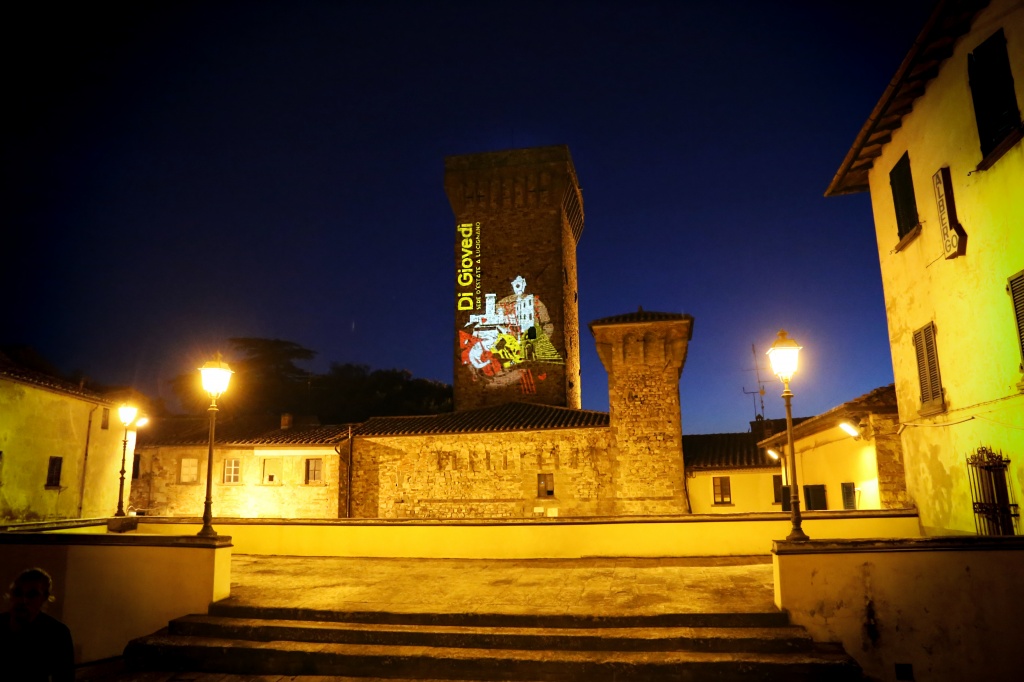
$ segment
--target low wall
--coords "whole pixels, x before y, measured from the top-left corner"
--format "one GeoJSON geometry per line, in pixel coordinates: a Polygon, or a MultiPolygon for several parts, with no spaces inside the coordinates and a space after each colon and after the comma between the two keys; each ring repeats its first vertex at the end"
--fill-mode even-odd
{"type": "Polygon", "coordinates": [[[791,621],[806,628],[815,640],[839,641],[873,679],[966,680],[978,679],[997,680],[1019,679],[1021,658],[1018,622],[1024,596],[1024,537],[931,537],[896,540],[813,541],[806,543],[774,542],[775,604],[789,613],[791,621]],[[897,677],[896,665],[905,666],[897,677]]]}
{"type": "MultiPolygon", "coordinates": [[[[473,521],[375,520],[354,520],[214,519],[216,531],[231,537],[235,553],[274,555],[423,558],[512,559],[549,558],[769,555],[773,539],[786,537],[790,530],[788,514],[757,514],[623,518],[557,518],[473,521]]],[[[917,517],[913,511],[866,511],[811,515],[802,525],[811,537],[848,538],[919,537],[917,517]]],[[[172,534],[194,534],[201,526],[197,519],[139,517],[138,533],[172,534]]]]}
{"type": "Polygon", "coordinates": [[[0,583],[5,589],[22,570],[31,567],[44,568],[54,580],[55,601],[46,608],[46,612],[62,621],[70,628],[74,642],[76,663],[83,663],[120,655],[128,641],[165,627],[170,619],[191,613],[206,612],[211,602],[228,597],[230,593],[231,538],[224,536],[210,539],[193,537],[89,534],[77,528],[75,533],[0,533],[0,583]]]}

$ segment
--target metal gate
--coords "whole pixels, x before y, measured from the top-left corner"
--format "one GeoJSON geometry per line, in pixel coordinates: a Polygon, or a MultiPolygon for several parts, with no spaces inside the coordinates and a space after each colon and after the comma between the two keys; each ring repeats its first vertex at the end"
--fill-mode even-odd
{"type": "Polygon", "coordinates": [[[1012,490],[1007,481],[1007,470],[1010,460],[988,447],[981,446],[974,453],[967,456],[977,533],[981,535],[1019,535],[1019,511],[1012,490]]]}

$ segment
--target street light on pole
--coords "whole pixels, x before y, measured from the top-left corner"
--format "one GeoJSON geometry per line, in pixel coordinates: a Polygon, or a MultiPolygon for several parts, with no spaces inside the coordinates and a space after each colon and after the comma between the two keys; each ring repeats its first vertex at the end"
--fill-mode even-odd
{"type": "Polygon", "coordinates": [[[207,537],[213,537],[218,535],[212,526],[212,484],[213,456],[217,409],[217,400],[226,390],[230,381],[232,371],[227,363],[222,361],[219,352],[216,359],[206,362],[200,369],[203,389],[211,396],[211,404],[208,410],[210,417],[208,459],[206,486],[206,493],[203,516],[203,526],[197,535],[207,537]]]}
{"type": "Polygon", "coordinates": [[[792,530],[786,539],[792,541],[806,541],[810,539],[801,528],[800,502],[797,482],[796,463],[793,435],[791,400],[794,394],[790,390],[789,383],[797,369],[799,352],[802,347],[793,339],[789,338],[784,330],[780,330],[777,339],[767,352],[773,373],[783,382],[784,389],[781,395],[785,402],[789,459],[789,474],[792,530]]]}
{"type": "Polygon", "coordinates": [[[139,417],[139,409],[126,403],[118,407],[118,413],[119,419],[124,427],[124,432],[122,454],[122,459],[120,471],[119,493],[117,507],[114,516],[119,517],[125,516],[123,504],[124,485],[126,469],[126,453],[129,429],[133,426],[143,426],[148,420],[144,417],[139,417]]]}

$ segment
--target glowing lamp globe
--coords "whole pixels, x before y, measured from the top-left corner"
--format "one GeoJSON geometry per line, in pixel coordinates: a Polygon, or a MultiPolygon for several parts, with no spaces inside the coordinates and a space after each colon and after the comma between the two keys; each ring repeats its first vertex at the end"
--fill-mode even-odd
{"type": "Polygon", "coordinates": [[[794,340],[788,337],[785,330],[780,330],[777,339],[767,352],[773,373],[784,383],[788,384],[797,369],[799,352],[802,347],[794,340]]]}
{"type": "Polygon", "coordinates": [[[219,359],[206,362],[200,369],[202,384],[205,391],[215,397],[224,393],[228,386],[231,376],[233,373],[228,364],[219,359]]]}
{"type": "Polygon", "coordinates": [[[126,428],[130,426],[135,419],[138,413],[138,408],[123,403],[118,409],[118,415],[121,422],[126,428]]]}

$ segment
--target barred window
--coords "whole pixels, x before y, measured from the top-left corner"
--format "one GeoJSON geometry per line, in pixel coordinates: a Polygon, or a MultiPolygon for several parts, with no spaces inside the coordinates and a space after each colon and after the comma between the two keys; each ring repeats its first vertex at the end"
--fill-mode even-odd
{"type": "Polygon", "coordinates": [[[713,477],[713,484],[714,504],[732,504],[731,493],[730,477],[726,476],[720,477],[713,477]]]}
{"type": "Polygon", "coordinates": [[[224,459],[223,483],[227,484],[240,483],[240,459],[235,458],[224,459]]]}
{"type": "Polygon", "coordinates": [[[1010,460],[991,448],[983,446],[967,457],[977,531],[979,535],[1016,535],[1019,531],[1019,509],[1010,483],[1007,479],[1007,470],[1010,460]]]}

